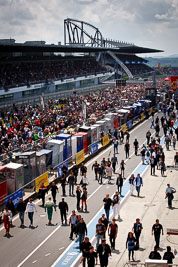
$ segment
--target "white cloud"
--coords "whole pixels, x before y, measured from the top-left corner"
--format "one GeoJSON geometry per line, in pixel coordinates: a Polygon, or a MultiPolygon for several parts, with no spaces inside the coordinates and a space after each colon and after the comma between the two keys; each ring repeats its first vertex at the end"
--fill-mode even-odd
{"type": "Polygon", "coordinates": [[[154,48],[163,49],[168,53],[177,53],[177,44],[178,38],[177,34],[178,20],[178,0],[129,0],[125,1],[121,0],[69,0],[65,1],[61,0],[0,0],[0,24],[3,25],[1,28],[0,38],[7,38],[11,37],[15,38],[18,42],[22,42],[26,40],[39,40],[43,39],[50,43],[56,43],[63,40],[63,22],[65,18],[70,17],[76,19],[83,20],[90,23],[99,28],[105,37],[133,42],[138,45],[147,46],[154,48]],[[170,43],[173,38],[174,42],[170,43]]]}

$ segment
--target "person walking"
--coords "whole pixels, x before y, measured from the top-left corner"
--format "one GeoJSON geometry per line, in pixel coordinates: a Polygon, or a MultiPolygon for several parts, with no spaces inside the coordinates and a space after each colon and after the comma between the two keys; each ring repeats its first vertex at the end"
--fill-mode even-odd
{"type": "Polygon", "coordinates": [[[160,161],[160,165],[159,163],[162,177],[164,176],[164,172],[166,171],[166,167],[165,163],[162,159],[161,157],[160,161]]]}
{"type": "Polygon", "coordinates": [[[121,175],[124,179],[125,166],[126,165],[124,161],[125,160],[121,160],[120,167],[121,171],[121,175]]]}
{"type": "Polygon", "coordinates": [[[152,118],[150,129],[151,127],[151,129],[154,128],[154,118],[152,118]]]}
{"type": "Polygon", "coordinates": [[[74,193],[75,178],[73,171],[71,170],[70,174],[68,178],[69,190],[69,196],[72,196],[70,195],[75,196],[74,193]]]}
{"type": "Polygon", "coordinates": [[[6,207],[2,214],[2,220],[4,224],[4,229],[5,227],[6,232],[5,236],[9,238],[10,236],[10,225],[12,218],[12,212],[6,207]]]}
{"type": "Polygon", "coordinates": [[[148,146],[150,143],[151,133],[149,129],[146,134],[147,144],[148,146]]]}
{"type": "Polygon", "coordinates": [[[146,153],[145,148],[142,148],[140,153],[141,155],[142,163],[144,166],[145,162],[145,155],[146,153]]]}
{"type": "Polygon", "coordinates": [[[81,197],[82,204],[81,207],[81,211],[83,211],[83,208],[85,204],[85,211],[87,211],[87,188],[85,187],[84,186],[83,191],[81,197]]]}
{"type": "Polygon", "coordinates": [[[156,160],[153,155],[150,160],[151,171],[151,175],[155,175],[155,172],[156,160]]]}
{"type": "Polygon", "coordinates": [[[176,148],[176,141],[177,141],[175,136],[174,135],[172,139],[173,147],[174,151],[176,148]]]}
{"type": "Polygon", "coordinates": [[[167,151],[169,150],[170,140],[168,135],[166,135],[164,143],[165,143],[167,151]]]}
{"type": "Polygon", "coordinates": [[[112,156],[111,161],[114,174],[116,170],[116,164],[118,164],[118,160],[114,152],[113,158],[112,156]]]}
{"type": "Polygon", "coordinates": [[[162,225],[160,224],[158,219],[156,219],[156,223],[152,226],[152,235],[154,234],[155,241],[156,243],[156,247],[159,248],[160,239],[161,231],[163,236],[163,234],[164,234],[162,225]]]}
{"type": "Polygon", "coordinates": [[[133,195],[133,193],[135,185],[135,179],[134,174],[131,174],[130,179],[129,177],[130,191],[132,197],[133,195]]]}
{"type": "Polygon", "coordinates": [[[19,202],[16,209],[19,213],[19,218],[21,222],[21,223],[20,227],[23,228],[24,226],[24,216],[26,208],[26,204],[21,197],[19,200],[19,202]]]}
{"type": "Polygon", "coordinates": [[[118,231],[118,226],[115,221],[116,221],[113,217],[112,221],[113,222],[109,224],[108,231],[109,240],[110,240],[111,249],[115,250],[115,241],[117,237],[118,231]]]}
{"type": "Polygon", "coordinates": [[[88,237],[86,236],[84,240],[81,244],[80,247],[81,252],[82,250],[82,258],[80,262],[82,263],[83,267],[87,266],[86,265],[86,257],[87,259],[86,253],[89,252],[91,245],[91,244],[88,237]]]}
{"type": "Polygon", "coordinates": [[[37,212],[36,206],[32,199],[33,198],[29,198],[29,202],[27,204],[26,209],[26,213],[28,213],[28,217],[30,221],[29,229],[30,228],[34,227],[33,226],[33,220],[34,212],[36,211],[37,212]]]}
{"type": "Polygon", "coordinates": [[[61,203],[60,201],[58,205],[60,212],[61,218],[61,222],[63,226],[63,224],[65,219],[65,224],[67,224],[67,220],[68,206],[67,201],[66,203],[63,197],[61,203]]]}
{"type": "Polygon", "coordinates": [[[128,140],[125,144],[124,149],[125,149],[126,159],[129,158],[130,144],[129,145],[128,140]]]}
{"type": "Polygon", "coordinates": [[[85,253],[84,254],[84,255],[81,260],[80,262],[81,264],[86,257],[87,259],[87,263],[88,267],[95,267],[95,262],[97,266],[97,254],[94,250],[94,247],[92,246],[90,246],[89,251],[85,253]]]}
{"type": "Polygon", "coordinates": [[[126,142],[128,142],[129,144],[130,135],[128,131],[126,131],[125,134],[126,138],[126,142]]]}
{"type": "Polygon", "coordinates": [[[66,176],[63,172],[61,179],[60,179],[62,190],[62,195],[65,196],[66,196],[66,190],[65,192],[66,182],[66,176]]]}
{"type": "Polygon", "coordinates": [[[134,252],[135,244],[136,240],[132,232],[129,232],[128,235],[126,242],[126,250],[128,247],[128,257],[130,262],[130,258],[132,255],[132,260],[135,261],[134,258],[134,252]]]}
{"type": "Polygon", "coordinates": [[[169,264],[173,264],[173,260],[175,257],[173,253],[171,251],[171,247],[169,246],[167,246],[167,250],[164,254],[163,256],[163,260],[167,260],[168,265],[169,264]]]}
{"type": "Polygon", "coordinates": [[[77,164],[75,164],[72,168],[73,173],[75,178],[75,184],[77,184],[78,171],[79,171],[77,164]]]}
{"type": "Polygon", "coordinates": [[[135,152],[136,157],[137,156],[139,145],[139,143],[137,139],[136,138],[133,144],[133,145],[135,152]]]}
{"type": "Polygon", "coordinates": [[[92,166],[92,171],[94,169],[95,176],[95,180],[98,180],[98,169],[99,165],[97,161],[95,161],[95,162],[92,166]]]}
{"type": "Polygon", "coordinates": [[[136,179],[135,177],[135,182],[137,194],[138,198],[140,194],[140,189],[142,185],[143,187],[143,181],[142,176],[141,178],[139,173],[138,172],[136,179]]]}
{"type": "Polygon", "coordinates": [[[142,229],[143,229],[142,224],[141,222],[140,224],[140,219],[138,218],[137,217],[136,221],[133,226],[132,231],[133,231],[135,235],[136,241],[135,249],[139,249],[139,240],[142,229]]]}
{"type": "Polygon", "coordinates": [[[49,223],[48,221],[48,225],[51,225],[52,217],[53,213],[53,209],[55,209],[56,212],[56,206],[54,202],[52,200],[50,196],[49,198],[44,207],[45,207],[45,213],[47,210],[48,219],[49,223]]]}
{"type": "Polygon", "coordinates": [[[96,231],[95,235],[97,240],[96,245],[96,249],[98,248],[100,240],[102,240],[102,238],[104,238],[106,230],[106,228],[104,224],[103,224],[101,219],[99,219],[97,224],[96,225],[96,231]]]}
{"type": "Polygon", "coordinates": [[[107,239],[103,238],[101,244],[100,243],[97,249],[97,254],[99,254],[100,266],[103,267],[107,267],[108,265],[108,259],[110,255],[111,257],[111,249],[109,245],[107,243],[106,245],[106,240],[107,239]]]}
{"type": "Polygon", "coordinates": [[[120,207],[119,209],[120,203],[120,199],[118,191],[116,191],[113,197],[112,203],[113,211],[113,218],[116,218],[114,219],[118,218],[119,221],[120,217],[120,207]]]}
{"type": "Polygon", "coordinates": [[[170,184],[167,184],[166,193],[165,191],[166,195],[165,198],[168,198],[168,207],[171,208],[172,208],[172,201],[174,198],[173,194],[176,193],[176,189],[170,186],[170,184]]]}
{"type": "Polygon", "coordinates": [[[84,164],[83,161],[80,168],[80,175],[83,176],[85,176],[83,175],[87,173],[87,168],[84,164]]]}
{"type": "Polygon", "coordinates": [[[109,217],[110,209],[112,202],[111,197],[110,199],[109,194],[106,194],[106,197],[103,199],[105,212],[107,220],[109,221],[109,217]]]}
{"type": "Polygon", "coordinates": [[[53,200],[54,204],[56,204],[56,194],[59,193],[58,188],[55,183],[56,182],[52,182],[52,184],[50,188],[53,200]]]}
{"type": "Polygon", "coordinates": [[[82,217],[77,225],[76,231],[79,238],[79,246],[81,246],[81,244],[84,240],[86,234],[87,236],[87,228],[86,223],[85,223],[83,218],[82,217]]]}
{"type": "Polygon", "coordinates": [[[101,218],[100,219],[102,223],[103,223],[105,227],[104,237],[105,239],[105,234],[107,230],[108,224],[109,222],[105,216],[105,214],[102,214],[101,218]]]}
{"type": "MultiPolygon", "coordinates": [[[[9,210],[11,211],[13,217],[16,213],[16,210],[13,202],[12,199],[8,199],[8,201],[6,205],[5,205],[8,209],[9,210]]],[[[11,221],[11,223],[12,223],[12,222],[11,221]]]]}
{"type": "Polygon", "coordinates": [[[45,203],[45,196],[47,192],[47,188],[44,184],[43,181],[39,189],[40,198],[42,199],[42,207],[44,207],[45,203]]]}
{"type": "Polygon", "coordinates": [[[118,154],[118,139],[114,138],[113,142],[114,148],[114,154],[118,154]]]}
{"type": "Polygon", "coordinates": [[[84,173],[81,179],[80,183],[83,188],[85,187],[86,188],[88,184],[88,179],[86,175],[86,173],[84,173]]]}
{"type": "Polygon", "coordinates": [[[73,210],[71,215],[69,219],[69,226],[71,226],[71,230],[69,238],[72,240],[73,240],[73,235],[74,233],[77,237],[77,228],[76,230],[77,224],[78,216],[75,212],[75,210],[73,210]]]}
{"type": "Polygon", "coordinates": [[[109,163],[108,166],[107,165],[105,171],[106,169],[106,175],[108,179],[108,184],[112,183],[111,182],[112,172],[113,170],[111,166],[110,165],[109,163]]]}
{"type": "Polygon", "coordinates": [[[123,183],[123,179],[121,174],[118,174],[118,176],[116,180],[117,189],[120,195],[121,197],[122,195],[122,189],[123,183]]]}
{"type": "Polygon", "coordinates": [[[80,209],[80,203],[82,192],[79,185],[78,185],[76,189],[76,193],[77,203],[77,211],[81,210],[80,209]]]}
{"type": "Polygon", "coordinates": [[[102,162],[100,166],[99,164],[98,171],[98,176],[99,174],[98,179],[98,183],[102,184],[102,180],[104,176],[105,170],[104,162],[103,164],[102,162]]]}

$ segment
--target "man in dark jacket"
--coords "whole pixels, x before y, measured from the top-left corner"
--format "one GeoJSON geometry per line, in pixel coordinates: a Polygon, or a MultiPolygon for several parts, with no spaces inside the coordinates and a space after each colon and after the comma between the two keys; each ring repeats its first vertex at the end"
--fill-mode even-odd
{"type": "Polygon", "coordinates": [[[118,190],[118,191],[121,197],[122,193],[123,179],[121,174],[118,174],[117,181],[116,179],[116,183],[118,190]]]}
{"type": "Polygon", "coordinates": [[[140,220],[141,219],[137,218],[136,221],[133,226],[132,231],[134,232],[136,240],[136,248],[139,249],[139,240],[142,229],[143,229],[142,224],[141,222],[140,224],[140,220]]]}
{"type": "Polygon", "coordinates": [[[154,251],[151,251],[149,257],[149,259],[161,260],[161,256],[159,252],[158,251],[159,248],[156,246],[154,247],[154,251]]]}
{"type": "Polygon", "coordinates": [[[26,208],[26,204],[21,197],[20,199],[16,209],[19,213],[19,218],[21,222],[21,223],[20,227],[24,227],[24,215],[26,208]]]}
{"type": "Polygon", "coordinates": [[[45,196],[47,192],[47,187],[43,184],[45,183],[42,183],[39,189],[40,198],[42,199],[42,204],[43,208],[45,204],[45,196]]]}
{"type": "Polygon", "coordinates": [[[87,236],[87,229],[86,224],[83,219],[82,217],[77,225],[77,233],[79,237],[79,245],[82,245],[80,244],[84,241],[85,235],[86,234],[87,236]]]}
{"type": "Polygon", "coordinates": [[[84,240],[80,245],[80,250],[82,251],[83,261],[82,259],[83,267],[85,267],[86,259],[86,253],[89,252],[91,245],[90,241],[89,243],[89,238],[87,237],[86,236],[84,240]]]}
{"type": "Polygon", "coordinates": [[[110,255],[111,257],[111,249],[109,245],[107,244],[106,243],[106,238],[105,240],[103,237],[102,242],[98,247],[97,250],[97,254],[99,254],[100,264],[101,267],[107,267],[108,265],[108,259],[110,255]]]}
{"type": "Polygon", "coordinates": [[[68,210],[68,206],[67,202],[64,201],[64,199],[63,197],[61,203],[60,201],[58,207],[59,207],[61,218],[62,225],[63,225],[63,221],[65,220],[65,224],[67,224],[67,215],[66,217],[68,210]]]}

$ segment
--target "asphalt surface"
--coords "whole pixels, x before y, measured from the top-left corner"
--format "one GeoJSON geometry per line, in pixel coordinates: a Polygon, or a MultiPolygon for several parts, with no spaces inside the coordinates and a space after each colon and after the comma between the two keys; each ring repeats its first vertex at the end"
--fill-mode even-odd
{"type": "MultiPolygon", "coordinates": [[[[52,221],[54,225],[50,226],[47,225],[48,221],[47,216],[43,208],[40,205],[42,200],[36,201],[37,211],[34,215],[34,229],[29,229],[29,221],[26,214],[25,217],[25,223],[26,227],[23,229],[19,228],[20,222],[18,218],[13,222],[14,226],[11,230],[11,236],[8,240],[4,235],[5,231],[1,227],[0,232],[0,266],[6,267],[23,266],[25,267],[36,266],[50,267],[72,242],[69,240],[70,226],[61,226],[59,210],[53,214],[53,219],[52,221]]],[[[88,207],[88,213],[81,213],[87,225],[95,215],[101,208],[103,205],[103,199],[106,193],[113,195],[116,189],[115,180],[117,174],[113,175],[112,184],[108,184],[104,179],[104,185],[99,185],[94,176],[94,172],[92,170],[92,163],[96,160],[100,163],[103,157],[108,158],[113,156],[113,146],[111,146],[101,153],[86,164],[88,169],[87,176],[89,181],[88,190],[88,199],[87,203],[88,207]]],[[[139,125],[130,132],[130,158],[126,161],[125,176],[126,177],[132,173],[135,168],[141,161],[141,157],[134,155],[133,141],[137,138],[140,146],[145,142],[147,129],[150,129],[151,122],[151,118],[139,125]]],[[[76,210],[76,197],[71,197],[67,196],[65,199],[69,206],[69,216],[74,208],[76,210]]],[[[117,155],[119,164],[122,159],[125,159],[124,145],[119,145],[119,154],[117,155]]],[[[61,199],[61,195],[62,191],[59,185],[59,194],[57,194],[57,204],[61,199]]],[[[66,186],[66,191],[68,195],[68,186],[66,186]]],[[[150,133],[154,133],[153,128],[150,133]]],[[[78,182],[80,181],[80,177],[78,177],[78,182]]],[[[47,199],[50,195],[50,192],[47,196],[47,199]]],[[[159,114],[160,118],[161,114],[159,114]]]]}

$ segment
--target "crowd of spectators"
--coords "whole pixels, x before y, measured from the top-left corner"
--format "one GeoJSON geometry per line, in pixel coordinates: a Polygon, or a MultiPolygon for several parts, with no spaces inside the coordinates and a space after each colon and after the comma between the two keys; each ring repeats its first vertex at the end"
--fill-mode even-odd
{"type": "Polygon", "coordinates": [[[34,144],[36,140],[40,141],[43,140],[45,144],[45,137],[51,135],[55,132],[59,132],[61,129],[70,128],[76,128],[78,125],[83,123],[82,104],[85,100],[87,109],[87,119],[86,123],[90,124],[95,123],[97,119],[103,118],[104,114],[108,112],[114,111],[125,104],[144,98],[145,94],[145,86],[142,84],[136,86],[130,85],[120,88],[110,88],[86,95],[74,95],[67,98],[66,99],[50,100],[45,105],[43,110],[42,105],[31,105],[17,106],[14,104],[13,108],[6,111],[1,109],[0,114],[0,154],[7,153],[13,150],[20,148],[22,151],[26,149],[28,144],[34,144]]]}
{"type": "Polygon", "coordinates": [[[140,63],[139,64],[135,63],[135,64],[133,63],[131,64],[126,64],[126,65],[130,71],[131,71],[132,75],[137,75],[144,74],[148,73],[153,72],[153,69],[147,65],[140,63]]]}
{"type": "Polygon", "coordinates": [[[27,85],[35,83],[44,82],[50,80],[54,81],[57,80],[80,76],[91,74],[97,74],[95,73],[106,71],[106,69],[98,64],[95,59],[84,59],[86,58],[80,59],[69,59],[65,60],[60,58],[61,59],[49,60],[41,60],[35,61],[37,60],[23,61],[11,61],[1,62],[0,67],[0,88],[5,89],[27,85]]]}

